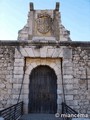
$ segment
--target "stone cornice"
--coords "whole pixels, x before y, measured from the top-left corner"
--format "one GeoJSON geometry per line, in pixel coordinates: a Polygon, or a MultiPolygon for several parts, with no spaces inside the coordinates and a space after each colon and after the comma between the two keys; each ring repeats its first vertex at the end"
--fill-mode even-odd
{"type": "Polygon", "coordinates": [[[16,41],[18,40],[14,41],[8,41],[10,40],[6,41],[0,41],[0,46],[32,46],[30,45],[37,46],[35,45],[39,46],[37,45],[41,46],[45,46],[49,45],[52,46],[50,45],[55,46],[61,47],[59,46],[65,46],[78,47],[90,47],[90,41],[63,41],[59,42],[53,41],[49,42],[51,41],[16,41]]]}

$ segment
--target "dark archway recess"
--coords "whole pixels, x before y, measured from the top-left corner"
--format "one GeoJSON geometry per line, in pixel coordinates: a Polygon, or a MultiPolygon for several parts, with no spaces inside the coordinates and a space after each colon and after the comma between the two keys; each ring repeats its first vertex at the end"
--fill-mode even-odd
{"type": "Polygon", "coordinates": [[[50,113],[52,114],[57,112],[57,77],[53,69],[48,66],[44,65],[41,65],[37,67],[32,70],[30,77],[29,92],[29,97],[28,112],[31,113],[50,113]]]}

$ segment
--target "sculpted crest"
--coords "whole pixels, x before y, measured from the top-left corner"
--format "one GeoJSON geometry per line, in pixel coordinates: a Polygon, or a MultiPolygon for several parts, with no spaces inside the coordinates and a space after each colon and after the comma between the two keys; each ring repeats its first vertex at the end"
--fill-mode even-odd
{"type": "Polygon", "coordinates": [[[51,29],[52,18],[50,17],[51,16],[46,13],[41,13],[43,14],[38,14],[37,23],[37,29],[40,33],[44,34],[48,33],[51,29]]]}

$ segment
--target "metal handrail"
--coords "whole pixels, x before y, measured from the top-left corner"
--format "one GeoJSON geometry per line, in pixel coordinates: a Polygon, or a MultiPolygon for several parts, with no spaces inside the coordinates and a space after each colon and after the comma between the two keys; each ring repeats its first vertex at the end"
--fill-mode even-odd
{"type": "Polygon", "coordinates": [[[67,116],[68,115],[72,115],[70,114],[77,115],[79,113],[77,112],[66,104],[67,103],[62,102],[62,114],[65,114],[66,116],[66,117],[62,118],[65,120],[72,120],[72,117],[67,117],[67,116]]]}
{"type": "Polygon", "coordinates": [[[20,102],[16,104],[4,109],[0,111],[0,117],[4,118],[4,120],[14,120],[18,119],[22,114],[23,116],[23,102],[20,102]]]}

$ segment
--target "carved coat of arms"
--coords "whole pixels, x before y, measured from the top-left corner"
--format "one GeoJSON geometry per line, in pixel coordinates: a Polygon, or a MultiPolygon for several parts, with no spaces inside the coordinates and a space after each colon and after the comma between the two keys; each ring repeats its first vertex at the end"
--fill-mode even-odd
{"type": "Polygon", "coordinates": [[[50,31],[51,27],[51,24],[52,20],[50,16],[51,15],[46,14],[48,13],[44,13],[42,14],[38,14],[37,23],[37,29],[40,33],[45,34],[50,31]]]}

